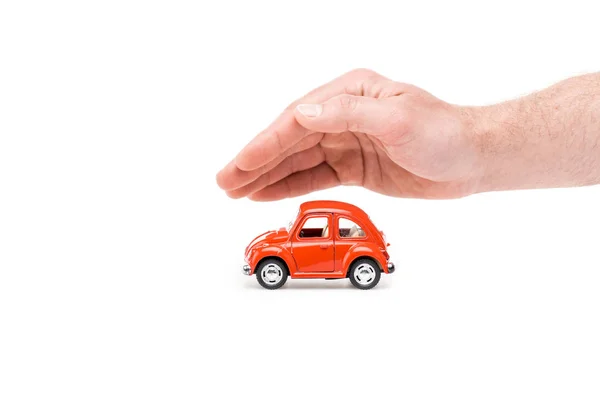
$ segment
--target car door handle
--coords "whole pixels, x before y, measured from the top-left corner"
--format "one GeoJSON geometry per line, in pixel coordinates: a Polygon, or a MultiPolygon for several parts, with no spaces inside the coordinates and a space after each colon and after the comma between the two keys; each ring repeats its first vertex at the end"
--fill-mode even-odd
{"type": "Polygon", "coordinates": [[[327,244],[321,244],[318,246],[322,249],[326,249],[330,246],[327,244]]]}

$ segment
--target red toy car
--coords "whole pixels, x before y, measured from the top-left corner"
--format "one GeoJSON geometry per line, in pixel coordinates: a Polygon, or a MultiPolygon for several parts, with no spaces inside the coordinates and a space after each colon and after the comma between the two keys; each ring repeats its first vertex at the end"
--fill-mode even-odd
{"type": "Polygon", "coordinates": [[[380,279],[381,273],[394,273],[395,265],[390,261],[384,234],[376,228],[365,212],[356,206],[346,203],[334,201],[313,201],[302,204],[295,220],[291,222],[287,228],[267,232],[255,238],[245,250],[245,260],[247,264],[242,267],[245,275],[255,274],[259,283],[266,289],[277,289],[284,285],[288,277],[295,278],[317,278],[334,279],[349,278],[353,285],[360,289],[370,289],[376,286],[380,279]]]}

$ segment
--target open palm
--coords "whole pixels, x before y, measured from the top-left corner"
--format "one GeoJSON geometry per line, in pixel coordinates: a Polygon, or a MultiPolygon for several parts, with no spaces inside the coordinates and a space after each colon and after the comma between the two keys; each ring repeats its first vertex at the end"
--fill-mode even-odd
{"type": "Polygon", "coordinates": [[[470,134],[473,123],[468,109],[448,104],[414,86],[391,81],[369,70],[355,70],[315,90],[293,104],[269,127],[254,138],[217,176],[217,183],[233,198],[248,197],[254,200],[266,201],[292,197],[340,185],[357,185],[387,195],[402,197],[446,198],[462,196],[473,192],[482,169],[477,142],[470,134]]]}

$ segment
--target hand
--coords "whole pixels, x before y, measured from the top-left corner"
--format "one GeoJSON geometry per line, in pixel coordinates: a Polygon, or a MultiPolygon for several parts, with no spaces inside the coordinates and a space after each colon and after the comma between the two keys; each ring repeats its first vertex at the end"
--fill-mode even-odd
{"type": "Polygon", "coordinates": [[[414,86],[392,81],[374,72],[360,69],[349,73],[311,92],[303,98],[293,103],[265,130],[258,135],[227,165],[217,175],[217,183],[232,198],[248,197],[253,200],[268,201],[297,196],[339,185],[357,185],[387,195],[400,197],[451,198],[464,196],[475,192],[483,171],[482,156],[473,133],[474,118],[470,109],[451,105],[414,86]]]}

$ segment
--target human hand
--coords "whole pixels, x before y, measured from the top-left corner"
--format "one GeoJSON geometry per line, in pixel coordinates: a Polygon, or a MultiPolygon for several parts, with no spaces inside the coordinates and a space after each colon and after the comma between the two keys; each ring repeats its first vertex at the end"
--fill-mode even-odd
{"type": "Polygon", "coordinates": [[[387,195],[400,197],[451,198],[464,196],[475,192],[483,171],[482,156],[473,131],[474,118],[470,108],[451,105],[414,86],[392,81],[372,71],[361,69],[350,72],[315,90],[290,105],[268,128],[256,136],[237,156],[217,174],[217,183],[232,198],[248,197],[253,200],[268,201],[292,197],[340,185],[357,185],[387,195]]]}

